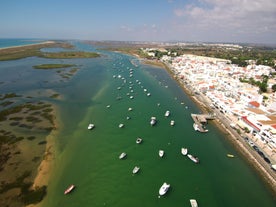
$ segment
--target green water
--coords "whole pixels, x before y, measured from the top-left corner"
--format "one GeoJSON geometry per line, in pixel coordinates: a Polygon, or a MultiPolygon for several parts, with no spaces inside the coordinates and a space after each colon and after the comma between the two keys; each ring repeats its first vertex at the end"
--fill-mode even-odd
{"type": "MultiPolygon", "coordinates": [[[[194,131],[190,114],[200,112],[166,71],[162,69],[140,64],[136,67],[129,62],[134,57],[104,51],[104,55],[100,58],[87,60],[83,59],[64,61],[68,63],[80,64],[81,69],[71,80],[66,82],[58,81],[52,71],[43,71],[48,77],[47,81],[38,81],[36,87],[26,86],[25,91],[44,89],[52,89],[64,95],[64,100],[57,100],[53,102],[58,106],[60,118],[63,126],[55,139],[57,153],[46,196],[42,203],[42,207],[79,206],[110,206],[114,207],[145,206],[190,206],[189,199],[197,199],[199,206],[216,207],[234,207],[254,206],[270,207],[275,206],[275,197],[269,190],[258,175],[226,140],[223,134],[210,123],[208,125],[209,133],[201,134],[194,131]],[[200,159],[200,164],[195,164],[181,154],[181,147],[188,147],[191,154],[197,155],[200,159]],[[171,184],[171,188],[165,196],[158,198],[158,190],[164,182],[171,184]],[[64,196],[63,192],[71,184],[75,184],[76,188],[71,194],[64,196]],[[157,117],[158,123],[153,127],[149,126],[151,116],[157,117]],[[162,159],[158,156],[158,149],[163,149],[166,154],[162,159]],[[140,171],[133,176],[132,170],[136,165],[140,166],[140,171]],[[118,157],[123,152],[127,152],[127,158],[121,161],[118,157]],[[95,128],[91,131],[87,130],[87,126],[91,122],[95,124],[95,128]],[[135,143],[137,137],[141,137],[144,141],[139,145],[135,143]],[[166,109],[172,113],[168,119],[164,116],[166,109]],[[235,159],[226,158],[227,153],[235,154],[235,159]],[[171,119],[175,120],[175,126],[170,126],[171,119]],[[124,123],[124,128],[118,128],[119,123],[124,123]],[[147,96],[148,91],[152,96],[147,96]],[[131,107],[132,111],[127,110],[131,107]]],[[[47,61],[38,58],[34,58],[23,64],[35,64],[47,61]]],[[[92,46],[76,43],[78,49],[93,50],[92,46]]],[[[39,79],[39,74],[34,74],[39,79]]]]}
{"type": "Polygon", "coordinates": [[[199,134],[193,130],[190,114],[200,112],[178,86],[176,82],[170,78],[166,71],[161,69],[143,65],[135,67],[130,63],[131,57],[118,54],[109,54],[91,65],[87,64],[74,80],[67,92],[67,102],[63,108],[65,127],[59,138],[63,143],[61,152],[56,162],[56,167],[51,178],[47,196],[43,203],[43,206],[155,206],[189,206],[189,199],[193,198],[197,199],[199,206],[275,206],[275,198],[268,190],[259,177],[227,142],[221,133],[212,124],[208,125],[209,132],[205,134],[199,134]],[[182,146],[188,147],[190,152],[198,156],[201,162],[198,166],[179,153],[182,146]],[[165,196],[158,198],[158,191],[163,182],[171,183],[171,188],[165,196]],[[76,188],[70,195],[64,196],[63,191],[71,183],[75,184],[76,188]],[[156,126],[151,127],[149,123],[151,116],[156,116],[158,121],[156,126]],[[133,175],[132,169],[137,165],[141,167],[139,174],[133,175]],[[128,157],[124,160],[117,159],[121,152],[126,152],[128,157]],[[165,151],[165,158],[159,158],[158,153],[159,148],[165,151]],[[87,126],[91,121],[96,127],[91,131],[87,130],[87,126]],[[230,152],[236,155],[237,159],[230,159],[225,156],[230,152]],[[137,137],[143,138],[143,142],[139,146],[135,142],[137,137]],[[166,110],[170,110],[171,116],[167,118],[163,115],[166,110]],[[175,126],[170,126],[170,119],[175,120],[175,126]],[[117,127],[121,123],[125,124],[124,128],[117,127]],[[151,94],[149,98],[144,89],[151,94]],[[134,76],[130,77],[131,68],[134,76]],[[127,120],[126,116],[132,118],[127,120]],[[130,99],[131,94],[134,98],[130,99]],[[129,111],[130,106],[133,110],[129,111]]]}

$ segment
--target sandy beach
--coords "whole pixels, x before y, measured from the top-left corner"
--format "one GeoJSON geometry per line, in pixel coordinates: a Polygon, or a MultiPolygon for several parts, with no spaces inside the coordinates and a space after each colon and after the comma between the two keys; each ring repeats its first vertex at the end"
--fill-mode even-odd
{"type": "Polygon", "coordinates": [[[56,42],[52,41],[46,41],[37,43],[23,45],[17,46],[12,46],[0,48],[0,50],[4,50],[8,49],[19,48],[31,46],[38,45],[50,44],[54,44],[56,42]]]}

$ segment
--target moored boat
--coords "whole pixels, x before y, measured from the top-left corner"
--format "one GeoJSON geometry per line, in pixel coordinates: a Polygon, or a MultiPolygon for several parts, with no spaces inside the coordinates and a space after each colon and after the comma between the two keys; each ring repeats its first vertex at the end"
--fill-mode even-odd
{"type": "Polygon", "coordinates": [[[198,124],[194,123],[193,126],[193,127],[195,131],[199,131],[199,127],[198,124]]]}
{"type": "Polygon", "coordinates": [[[119,159],[121,159],[125,158],[127,154],[124,152],[122,152],[119,157],[119,159]]]}
{"type": "Polygon", "coordinates": [[[167,110],[165,113],[165,117],[168,117],[170,115],[170,111],[167,110]]]}
{"type": "Polygon", "coordinates": [[[123,128],[124,126],[125,125],[121,123],[120,125],[119,123],[119,128],[123,128]]]}
{"type": "Polygon", "coordinates": [[[196,199],[190,199],[190,203],[192,207],[198,207],[198,205],[196,199]]]}
{"type": "Polygon", "coordinates": [[[159,156],[162,157],[164,156],[164,150],[159,150],[159,156]]]}
{"type": "Polygon", "coordinates": [[[151,117],[151,121],[150,122],[151,126],[154,126],[156,123],[157,122],[156,117],[151,117]]]}
{"type": "Polygon", "coordinates": [[[159,193],[160,197],[161,196],[165,194],[166,194],[170,187],[170,184],[167,184],[165,181],[161,187],[160,186],[159,193]]]}
{"type": "Polygon", "coordinates": [[[199,158],[194,156],[190,154],[187,155],[190,160],[191,160],[195,163],[199,163],[199,158]]]}
{"type": "Polygon", "coordinates": [[[132,174],[136,174],[140,169],[140,167],[136,166],[135,166],[132,172],[134,173],[132,174]]]}
{"type": "Polygon", "coordinates": [[[96,126],[94,124],[90,123],[88,126],[88,130],[90,130],[94,128],[96,126]]]}
{"type": "Polygon", "coordinates": [[[181,148],[181,152],[184,156],[187,155],[188,151],[188,149],[183,147],[181,148]]]}
{"type": "Polygon", "coordinates": [[[142,138],[139,137],[136,139],[136,143],[139,144],[142,142],[142,138]]]}
{"type": "Polygon", "coordinates": [[[74,186],[73,184],[69,186],[64,192],[65,195],[71,193],[69,192],[73,192],[71,191],[75,188],[75,184],[74,186]]]}
{"type": "Polygon", "coordinates": [[[170,125],[173,126],[175,125],[175,121],[173,120],[171,120],[170,125]]]}
{"type": "Polygon", "coordinates": [[[227,157],[232,158],[234,158],[234,155],[232,154],[227,154],[227,157]]]}

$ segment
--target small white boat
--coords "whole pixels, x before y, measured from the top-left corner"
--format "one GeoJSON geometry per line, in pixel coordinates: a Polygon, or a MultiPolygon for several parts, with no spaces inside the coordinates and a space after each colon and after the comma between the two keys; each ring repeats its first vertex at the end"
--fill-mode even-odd
{"type": "Polygon", "coordinates": [[[173,126],[175,125],[175,121],[173,120],[171,120],[170,125],[173,126]]]}
{"type": "Polygon", "coordinates": [[[198,124],[194,123],[193,126],[193,127],[195,131],[199,131],[199,127],[198,124]]]}
{"type": "Polygon", "coordinates": [[[160,197],[161,196],[165,194],[166,194],[170,187],[170,184],[167,184],[165,181],[161,187],[160,186],[159,193],[160,197]]]}
{"type": "Polygon", "coordinates": [[[142,142],[142,138],[137,137],[139,138],[136,139],[136,143],[139,144],[142,142]]]}
{"type": "Polygon", "coordinates": [[[133,110],[130,106],[130,108],[128,108],[128,111],[132,111],[133,110]]]}
{"type": "Polygon", "coordinates": [[[134,173],[132,174],[136,174],[140,169],[140,167],[136,166],[135,166],[132,172],[134,173]]]}
{"type": "Polygon", "coordinates": [[[70,193],[75,187],[76,186],[72,184],[72,185],[69,186],[64,192],[65,195],[70,193]]]}
{"type": "Polygon", "coordinates": [[[149,93],[147,93],[147,96],[151,96],[151,94],[149,93]]]}
{"type": "Polygon", "coordinates": [[[185,157],[188,153],[188,149],[186,148],[181,148],[181,152],[185,157]]]}
{"type": "Polygon", "coordinates": [[[164,150],[159,150],[159,156],[162,157],[164,156],[164,150]]]}
{"type": "Polygon", "coordinates": [[[151,126],[154,126],[156,123],[157,122],[156,117],[151,117],[151,121],[150,122],[151,126]]]}
{"type": "Polygon", "coordinates": [[[127,154],[124,152],[122,152],[119,157],[119,159],[121,159],[125,158],[127,154]]]}
{"type": "Polygon", "coordinates": [[[88,126],[88,130],[92,130],[95,126],[95,125],[90,123],[88,126]]]}
{"type": "Polygon", "coordinates": [[[195,163],[199,163],[199,158],[196,157],[190,154],[187,155],[189,159],[190,159],[195,163]]]}
{"type": "Polygon", "coordinates": [[[121,123],[120,125],[119,123],[119,128],[123,128],[124,126],[125,125],[121,123]]]}
{"type": "Polygon", "coordinates": [[[166,111],[165,113],[165,117],[168,117],[170,115],[170,111],[166,111]]]}
{"type": "Polygon", "coordinates": [[[190,201],[191,207],[198,207],[197,201],[194,199],[190,199],[190,201]]]}

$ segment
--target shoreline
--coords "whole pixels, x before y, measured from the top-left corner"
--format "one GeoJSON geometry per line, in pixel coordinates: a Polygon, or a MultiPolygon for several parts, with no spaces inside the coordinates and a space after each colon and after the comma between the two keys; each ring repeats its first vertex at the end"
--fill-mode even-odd
{"type": "Polygon", "coordinates": [[[16,48],[26,47],[31,46],[38,45],[49,44],[53,44],[57,42],[54,41],[44,41],[42,42],[30,44],[27,44],[23,45],[15,46],[1,47],[0,50],[4,50],[16,48]]]}
{"type": "MultiPolygon", "coordinates": [[[[54,109],[54,113],[53,113],[55,117],[54,122],[54,129],[45,139],[47,142],[43,156],[43,158],[39,165],[37,169],[37,173],[34,179],[33,178],[33,183],[30,189],[34,189],[39,188],[43,186],[47,186],[47,191],[49,183],[50,179],[51,175],[52,177],[52,172],[55,165],[56,153],[56,146],[55,141],[58,134],[61,128],[63,127],[59,117],[58,110],[58,106],[57,106],[53,104],[52,105],[54,109]]],[[[43,201],[47,194],[42,198],[40,202],[27,205],[26,207],[38,207],[42,206],[43,201]]]]}
{"type": "MultiPolygon", "coordinates": [[[[255,158],[252,154],[241,141],[241,140],[236,138],[236,137],[227,127],[222,124],[218,118],[211,122],[224,134],[226,139],[236,148],[238,152],[242,154],[247,162],[253,167],[260,176],[263,181],[267,184],[276,196],[276,181],[255,158]]],[[[56,118],[55,125],[56,129],[51,132],[46,138],[47,142],[47,145],[45,150],[44,157],[39,166],[37,170],[37,174],[34,180],[32,188],[40,187],[44,185],[48,186],[49,182],[52,172],[55,160],[55,146],[54,139],[58,133],[61,127],[60,122],[58,118],[58,113],[59,112],[55,111],[56,118]]],[[[147,64],[162,68],[166,70],[172,78],[176,81],[183,91],[197,106],[202,112],[207,112],[212,109],[207,105],[207,102],[203,102],[199,100],[196,96],[192,95],[194,93],[189,89],[175,77],[175,75],[168,65],[160,61],[157,62],[160,64],[154,64],[154,62],[149,61],[145,61],[145,59],[141,58],[137,55],[132,55],[140,60],[143,64],[147,64]]],[[[40,207],[44,199],[40,202],[35,204],[28,205],[28,207],[40,207]]]]}
{"type": "MultiPolygon", "coordinates": [[[[237,134],[237,132],[233,129],[224,125],[220,118],[216,118],[216,119],[212,121],[216,128],[221,131],[224,135],[225,139],[241,154],[246,161],[255,171],[265,183],[272,192],[276,197],[276,175],[274,171],[269,167],[266,162],[264,167],[258,160],[254,155],[254,152],[245,145],[247,144],[243,141],[242,134],[237,134]]],[[[193,95],[193,91],[191,89],[187,88],[185,84],[181,82],[181,80],[176,77],[174,73],[171,69],[170,66],[160,61],[156,62],[151,60],[146,60],[142,58],[137,55],[134,56],[139,58],[140,62],[144,64],[149,64],[166,70],[169,74],[177,83],[181,88],[186,95],[192,100],[203,113],[208,113],[214,110],[208,105],[208,101],[206,101],[205,97],[200,97],[200,99],[195,95],[193,95]],[[205,100],[199,100],[203,98],[205,100]]]]}
{"type": "MultiPolygon", "coordinates": [[[[242,136],[238,135],[239,137],[233,133],[233,129],[224,125],[219,118],[217,118],[211,122],[224,134],[225,139],[230,142],[239,153],[243,156],[250,166],[252,166],[260,176],[263,181],[267,184],[274,194],[276,197],[276,181],[275,177],[274,172],[268,172],[273,170],[270,169],[266,169],[267,167],[268,166],[263,166],[254,156],[252,151],[246,147],[246,143],[243,143],[242,136]]],[[[199,100],[195,95],[191,95],[194,93],[190,89],[185,86],[185,84],[175,77],[175,75],[168,65],[164,64],[165,66],[164,68],[169,74],[179,85],[187,96],[192,100],[203,113],[208,113],[213,110],[212,108],[208,106],[208,104],[206,100],[205,101],[199,100]]],[[[204,99],[206,98],[204,97],[200,97],[204,99]]]]}

